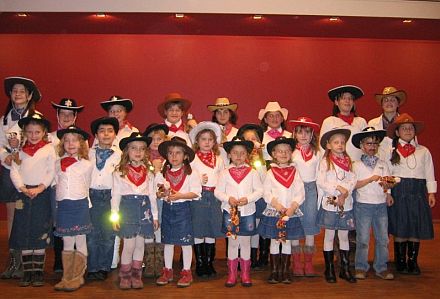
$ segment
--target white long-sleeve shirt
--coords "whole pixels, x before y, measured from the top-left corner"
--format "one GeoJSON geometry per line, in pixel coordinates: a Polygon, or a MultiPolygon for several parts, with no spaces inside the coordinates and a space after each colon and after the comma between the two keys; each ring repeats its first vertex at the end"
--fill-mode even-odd
{"type": "MultiPolygon", "coordinates": [[[[265,133],[264,131],[262,143],[264,145],[263,152],[263,159],[267,161],[268,160],[272,160],[272,159],[271,155],[267,152],[267,144],[272,141],[274,140],[267,132],[273,129],[269,127],[268,127],[266,131],[265,133]]],[[[283,130],[281,127],[277,129],[279,130],[278,131],[283,134],[281,135],[287,138],[291,138],[292,137],[292,133],[286,130],[283,130]]]]}
{"type": "MultiPolygon", "coordinates": [[[[187,145],[192,148],[192,144],[188,134],[185,131],[179,130],[177,132],[173,132],[170,130],[168,134],[168,135],[170,139],[175,136],[179,137],[185,140],[187,145]]],[[[168,127],[172,126],[172,123],[165,119],[164,122],[168,127]]],[[[176,127],[180,127],[182,125],[183,121],[181,120],[175,124],[176,127]]]]}
{"type": "Polygon", "coordinates": [[[267,204],[269,208],[275,209],[271,205],[272,199],[276,199],[284,208],[289,208],[293,202],[297,202],[299,207],[305,200],[305,195],[304,184],[301,178],[298,170],[296,170],[293,181],[289,189],[277,181],[271,168],[267,173],[266,178],[263,184],[263,188],[264,192],[263,197],[267,204]]]}
{"type": "Polygon", "coordinates": [[[196,155],[194,160],[191,163],[191,168],[199,173],[201,180],[203,175],[206,174],[208,178],[207,184],[203,184],[203,186],[212,187],[216,187],[218,180],[219,177],[224,168],[225,168],[223,160],[220,155],[216,157],[216,163],[214,167],[215,168],[212,168],[208,166],[201,161],[197,155],[196,155]]]}
{"type": "Polygon", "coordinates": [[[121,158],[121,153],[120,148],[114,145],[110,148],[115,151],[106,161],[103,169],[99,170],[96,166],[96,147],[89,150],[89,159],[93,166],[93,170],[92,172],[90,188],[100,190],[108,189],[112,189],[113,185],[113,173],[116,167],[119,163],[121,158]]]}
{"type": "MultiPolygon", "coordinates": [[[[192,173],[186,176],[185,180],[182,186],[178,192],[181,193],[187,193],[191,192],[196,194],[196,197],[189,199],[181,199],[170,202],[173,203],[179,203],[187,201],[198,200],[201,196],[202,191],[201,178],[196,169],[192,169],[192,173]]],[[[155,175],[154,186],[157,192],[157,184],[163,184],[166,180],[162,174],[163,173],[158,173],[155,175]]],[[[177,169],[173,169],[170,171],[177,171],[181,168],[177,169]]]]}
{"type": "Polygon", "coordinates": [[[351,171],[346,171],[341,168],[333,163],[334,167],[335,168],[327,169],[327,162],[325,156],[320,162],[318,170],[317,182],[317,186],[321,189],[320,196],[322,193],[322,197],[318,199],[320,203],[325,210],[336,212],[337,208],[331,204],[327,204],[327,197],[332,196],[339,196],[340,192],[336,188],[340,186],[348,190],[348,196],[345,200],[344,206],[344,210],[347,211],[352,210],[353,204],[352,192],[354,189],[357,182],[357,177],[355,173],[351,171]]]}
{"type": "Polygon", "coordinates": [[[306,162],[303,158],[299,149],[295,149],[292,155],[292,161],[295,167],[300,175],[302,180],[307,183],[316,181],[318,172],[319,162],[322,157],[321,151],[318,151],[317,154],[313,154],[312,158],[306,162]]]}
{"type": "Polygon", "coordinates": [[[158,220],[158,210],[155,190],[154,189],[154,175],[148,172],[146,179],[141,185],[137,186],[130,181],[127,176],[121,177],[121,173],[118,171],[113,171],[113,184],[111,204],[111,208],[112,212],[118,212],[122,196],[127,195],[140,195],[142,196],[147,195],[149,198],[151,206],[151,212],[154,220],[158,220]]]}
{"type": "MultiPolygon", "coordinates": [[[[386,202],[387,193],[384,193],[383,189],[377,180],[368,184],[361,188],[356,189],[357,194],[356,201],[361,203],[374,204],[380,204],[386,202]]],[[[390,176],[390,172],[387,163],[384,161],[379,159],[377,163],[373,169],[365,165],[362,161],[358,160],[353,163],[353,171],[356,175],[358,181],[364,180],[369,178],[374,175],[382,176],[390,176]]]]}
{"type": "Polygon", "coordinates": [[[263,186],[258,173],[253,168],[239,184],[233,179],[229,172],[229,168],[234,167],[232,164],[229,167],[223,170],[219,179],[218,184],[214,192],[215,197],[219,199],[222,203],[222,209],[228,212],[230,211],[229,198],[232,197],[236,198],[237,200],[241,198],[246,197],[248,201],[247,205],[237,207],[241,214],[243,216],[248,216],[253,214],[256,212],[255,201],[256,201],[263,196],[263,186]]]}
{"type": "Polygon", "coordinates": [[[17,190],[20,191],[19,188],[28,185],[35,186],[42,184],[47,187],[49,187],[54,179],[55,175],[55,169],[56,155],[53,146],[49,143],[40,148],[32,157],[22,151],[19,152],[19,158],[22,164],[18,165],[13,161],[12,164],[10,176],[13,183],[17,190]]]}

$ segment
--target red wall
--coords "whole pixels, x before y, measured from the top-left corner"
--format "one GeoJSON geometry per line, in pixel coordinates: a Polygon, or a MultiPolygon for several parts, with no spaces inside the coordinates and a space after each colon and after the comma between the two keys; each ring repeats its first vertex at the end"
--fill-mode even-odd
{"type": "MultiPolygon", "coordinates": [[[[392,85],[406,90],[410,98],[400,111],[410,112],[415,118],[426,122],[427,127],[418,140],[429,147],[435,159],[438,179],[440,166],[440,142],[436,137],[440,128],[437,118],[440,70],[440,42],[433,41],[319,38],[242,37],[234,36],[121,35],[68,35],[56,34],[16,35],[2,34],[0,38],[0,78],[13,75],[29,76],[36,81],[43,95],[43,99],[38,108],[55,123],[55,113],[49,101],[58,101],[62,97],[71,97],[86,105],[85,110],[80,114],[79,125],[88,129],[91,120],[105,113],[97,103],[115,94],[131,98],[135,101],[135,108],[130,117],[133,123],[143,130],[151,122],[160,120],[155,108],[167,92],[177,91],[193,101],[192,112],[198,120],[211,118],[205,107],[217,97],[226,96],[239,103],[239,124],[246,122],[256,122],[259,109],[264,107],[267,100],[277,100],[289,110],[291,119],[301,115],[309,115],[319,123],[331,113],[331,104],[326,95],[327,90],[341,84],[355,84],[361,86],[367,95],[358,102],[358,113],[368,120],[380,114],[380,108],[374,100],[374,93],[381,92],[384,85],[392,85]]],[[[7,98],[2,95],[0,109],[4,109],[7,98]]],[[[433,210],[436,218],[440,218],[440,207],[433,210]]]]}

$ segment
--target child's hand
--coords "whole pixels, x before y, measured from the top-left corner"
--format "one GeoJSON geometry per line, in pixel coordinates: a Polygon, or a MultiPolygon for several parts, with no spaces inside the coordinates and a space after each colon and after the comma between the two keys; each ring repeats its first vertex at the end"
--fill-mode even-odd
{"type": "Polygon", "coordinates": [[[432,209],[434,207],[436,202],[435,193],[429,193],[428,197],[429,205],[432,209]]]}
{"type": "Polygon", "coordinates": [[[153,220],[153,227],[155,231],[159,229],[159,224],[158,220],[153,220]]]}
{"type": "Polygon", "coordinates": [[[341,195],[345,196],[344,200],[348,195],[348,190],[343,187],[338,185],[336,188],[340,193],[341,195]]]}
{"type": "Polygon", "coordinates": [[[290,217],[294,215],[294,214],[298,208],[299,206],[297,202],[293,202],[290,207],[286,209],[286,215],[290,217]]]}
{"type": "Polygon", "coordinates": [[[13,158],[14,159],[13,155],[9,154],[11,155],[9,155],[5,158],[4,162],[7,166],[11,166],[12,162],[13,158]]]}
{"type": "Polygon", "coordinates": [[[162,165],[163,165],[161,160],[160,159],[156,159],[152,161],[152,164],[154,168],[154,174],[155,174],[161,171],[162,167],[162,165]]]}
{"type": "Polygon", "coordinates": [[[202,181],[202,185],[205,185],[208,181],[208,176],[206,173],[201,175],[203,176],[201,177],[202,181]]]}
{"type": "Polygon", "coordinates": [[[247,204],[248,204],[248,200],[247,197],[243,197],[238,200],[238,204],[239,206],[243,206],[247,204]]]}
{"type": "Polygon", "coordinates": [[[168,197],[168,201],[177,201],[175,200],[183,199],[183,197],[182,193],[178,192],[171,192],[169,196],[168,197]]]}
{"type": "Polygon", "coordinates": [[[369,178],[369,183],[376,182],[374,181],[378,181],[382,178],[378,175],[374,175],[369,178]]]}
{"type": "Polygon", "coordinates": [[[284,206],[279,203],[277,199],[277,198],[273,197],[275,198],[272,198],[271,202],[271,206],[277,210],[279,212],[283,212],[285,210],[284,206]]]}
{"type": "Polygon", "coordinates": [[[113,222],[112,224],[112,228],[114,231],[118,231],[120,230],[120,226],[119,222],[113,222]]]}
{"type": "Polygon", "coordinates": [[[28,189],[24,186],[23,186],[19,188],[20,191],[28,197],[32,198],[31,197],[31,194],[29,189],[28,189]]]}
{"type": "Polygon", "coordinates": [[[28,196],[32,199],[39,195],[41,193],[45,190],[45,186],[42,184],[41,183],[38,187],[29,189],[28,188],[30,196],[28,196]]]}
{"type": "Polygon", "coordinates": [[[386,200],[387,206],[392,206],[394,204],[394,200],[392,196],[390,196],[392,195],[387,193],[386,200]]]}
{"type": "Polygon", "coordinates": [[[345,203],[345,198],[346,200],[347,196],[341,195],[339,196],[338,197],[337,204],[339,207],[343,207],[345,203]]]}
{"type": "Polygon", "coordinates": [[[229,197],[229,198],[228,202],[230,206],[237,206],[239,205],[239,201],[234,197],[229,197]]]}

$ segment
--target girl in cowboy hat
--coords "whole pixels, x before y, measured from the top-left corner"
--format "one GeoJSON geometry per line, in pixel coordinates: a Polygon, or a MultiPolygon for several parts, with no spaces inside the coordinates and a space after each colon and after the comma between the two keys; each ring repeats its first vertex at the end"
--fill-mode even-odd
{"type": "Polygon", "coordinates": [[[251,166],[247,164],[248,156],[252,151],[253,147],[253,142],[243,140],[236,136],[232,141],[224,142],[224,147],[231,161],[229,167],[223,170],[214,193],[217,198],[222,202],[223,218],[223,231],[228,237],[228,276],[225,286],[230,287],[235,286],[237,279],[237,267],[240,260],[241,278],[241,284],[246,287],[253,286],[250,275],[251,261],[250,256],[251,236],[255,234],[256,225],[255,218],[256,207],[254,202],[263,196],[263,188],[258,173],[251,166]],[[238,257],[238,251],[240,247],[240,252],[241,258],[238,257]]]}
{"type": "Polygon", "coordinates": [[[296,142],[296,147],[293,153],[292,160],[304,183],[305,195],[305,201],[300,207],[301,211],[303,212],[304,216],[300,218],[305,234],[305,242],[303,248],[299,247],[293,248],[293,272],[294,276],[307,276],[311,277],[316,275],[313,266],[312,261],[313,255],[316,250],[314,236],[320,233],[320,229],[316,222],[318,210],[317,203],[318,197],[316,183],[318,166],[322,155],[319,148],[318,137],[320,126],[308,117],[299,117],[298,119],[289,121],[293,133],[293,137],[296,142]],[[301,251],[304,251],[304,266],[301,261],[301,251]]]}
{"type": "Polygon", "coordinates": [[[220,201],[213,195],[220,175],[224,168],[223,160],[220,155],[219,146],[222,135],[222,129],[217,123],[205,121],[198,124],[194,129],[190,131],[189,136],[193,144],[193,148],[196,154],[194,161],[191,164],[192,169],[196,169],[201,176],[202,182],[202,195],[199,200],[191,202],[191,209],[194,240],[194,249],[196,260],[196,274],[200,277],[209,277],[216,274],[213,264],[216,251],[215,244],[215,239],[224,236],[221,230],[222,226],[222,213],[220,201]]]}
{"type": "Polygon", "coordinates": [[[217,123],[222,126],[223,133],[226,140],[221,139],[223,144],[223,141],[231,141],[233,137],[237,135],[238,130],[235,126],[237,121],[237,116],[236,112],[238,105],[235,103],[230,103],[229,99],[224,97],[215,99],[215,105],[208,105],[207,107],[209,111],[213,113],[212,116],[212,122],[217,123]]]}
{"type": "MultiPolygon", "coordinates": [[[[262,141],[263,145],[267,145],[267,143],[273,140],[278,137],[282,136],[287,137],[291,137],[291,133],[285,130],[286,128],[286,122],[288,115],[288,111],[286,108],[282,108],[279,103],[275,101],[276,102],[267,102],[265,109],[260,109],[259,113],[258,118],[261,122],[260,124],[265,132],[262,141]]],[[[266,161],[270,161],[272,158],[265,147],[263,151],[263,156],[266,161]]]]}
{"type": "Polygon", "coordinates": [[[71,126],[57,131],[57,137],[60,141],[57,148],[60,159],[55,166],[56,175],[55,177],[57,206],[55,235],[63,238],[63,251],[62,255],[63,265],[63,278],[54,288],[59,291],[73,291],[79,288],[84,284],[84,280],[83,276],[87,266],[87,252],[86,234],[90,233],[92,226],[89,212],[90,202],[88,198],[93,165],[88,159],[88,146],[86,141],[90,135],[76,126],[71,126]]]}
{"type": "Polygon", "coordinates": [[[324,158],[320,161],[317,178],[317,185],[322,191],[322,197],[317,200],[320,207],[317,218],[317,223],[325,229],[323,252],[325,261],[325,278],[328,283],[335,283],[336,279],[333,259],[334,255],[333,244],[336,230],[338,232],[340,259],[341,264],[339,277],[344,279],[352,283],[357,281],[350,271],[348,231],[355,229],[354,223],[353,204],[352,192],[356,184],[357,180],[356,176],[352,171],[352,165],[351,160],[347,153],[345,144],[349,139],[351,133],[349,129],[343,128],[335,128],[324,133],[319,143],[325,151],[324,158]]]}
{"type": "MultiPolygon", "coordinates": [[[[19,151],[22,134],[17,122],[22,118],[31,115],[35,112],[35,104],[40,100],[41,95],[34,81],[30,79],[21,77],[9,77],[4,79],[4,86],[6,95],[9,99],[4,115],[0,119],[1,128],[0,129],[0,187],[0,202],[6,203],[7,229],[9,238],[11,231],[15,208],[15,189],[10,178],[10,170],[12,161],[19,151]]],[[[20,259],[21,261],[20,252],[9,249],[10,261],[7,267],[0,277],[3,279],[17,278],[21,278],[23,274],[20,259]]]]}
{"type": "Polygon", "coordinates": [[[158,196],[163,200],[162,221],[161,225],[162,243],[165,244],[164,253],[164,257],[165,263],[162,274],[156,281],[156,285],[165,285],[173,280],[173,271],[172,267],[174,252],[174,246],[179,244],[182,248],[183,262],[183,268],[180,274],[181,276],[177,283],[177,287],[189,287],[193,280],[191,271],[192,249],[194,239],[190,204],[192,200],[198,200],[202,192],[201,179],[197,171],[193,170],[190,164],[195,159],[195,153],[186,143],[184,139],[176,136],[170,140],[164,142],[159,145],[159,152],[164,159],[166,159],[161,175],[156,175],[156,181],[161,187],[158,196]]]}
{"type": "Polygon", "coordinates": [[[51,124],[41,114],[36,113],[18,120],[18,125],[24,131],[25,142],[18,154],[18,159],[13,160],[11,167],[11,179],[16,189],[19,193],[16,202],[14,220],[9,243],[10,248],[21,251],[21,258],[24,274],[19,286],[43,286],[44,282],[43,272],[45,260],[45,248],[50,246],[52,237],[52,226],[50,194],[49,189],[55,176],[55,164],[56,156],[54,148],[47,140],[47,133],[51,124]]]}
{"type": "Polygon", "coordinates": [[[421,272],[417,262],[420,245],[420,240],[433,239],[434,235],[431,210],[435,205],[436,201],[435,194],[437,190],[437,184],[434,174],[434,166],[430,151],[416,141],[416,137],[421,131],[424,123],[414,120],[408,113],[403,113],[396,118],[394,122],[388,126],[387,134],[392,140],[393,149],[390,160],[390,169],[393,176],[400,177],[401,181],[392,190],[392,195],[394,199],[394,204],[388,208],[389,224],[389,232],[394,238],[396,269],[400,273],[419,275],[421,272]]]}
{"type": "Polygon", "coordinates": [[[113,219],[113,228],[124,242],[123,250],[121,254],[121,264],[119,272],[120,281],[119,286],[122,289],[143,289],[142,274],[142,264],[144,252],[145,240],[153,237],[154,232],[158,227],[158,212],[153,182],[154,178],[148,168],[147,151],[151,139],[139,133],[132,133],[129,137],[125,137],[119,142],[119,146],[122,151],[121,161],[113,174],[113,187],[112,192],[111,207],[113,219]]]}
{"type": "Polygon", "coordinates": [[[271,273],[268,279],[268,283],[283,283],[290,284],[292,280],[291,275],[290,262],[291,258],[292,248],[299,248],[299,239],[304,238],[304,231],[300,220],[297,214],[299,206],[304,202],[304,185],[299,173],[293,165],[291,160],[293,151],[295,147],[295,142],[294,138],[279,137],[267,144],[268,150],[273,158],[270,169],[263,184],[264,192],[264,198],[267,204],[267,207],[263,214],[266,215],[259,224],[258,231],[263,237],[271,239],[270,249],[271,263],[271,273]]]}

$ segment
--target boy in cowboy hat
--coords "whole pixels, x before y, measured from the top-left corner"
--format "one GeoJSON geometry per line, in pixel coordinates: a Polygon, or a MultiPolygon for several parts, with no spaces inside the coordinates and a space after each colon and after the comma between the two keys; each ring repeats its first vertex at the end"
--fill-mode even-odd
{"type": "MultiPolygon", "coordinates": [[[[75,124],[78,112],[82,111],[84,107],[83,105],[78,106],[76,100],[69,98],[62,98],[58,104],[51,102],[52,107],[56,109],[57,116],[58,126],[57,130],[64,129],[75,124]]],[[[55,147],[59,142],[57,135],[57,131],[54,131],[49,134],[49,139],[55,147]]]]}
{"type": "Polygon", "coordinates": [[[387,185],[383,183],[383,178],[390,176],[390,172],[386,162],[377,156],[379,145],[386,135],[386,130],[377,130],[372,127],[367,127],[361,132],[353,135],[352,142],[355,147],[361,149],[363,153],[360,160],[354,162],[353,167],[353,171],[357,175],[355,215],[356,215],[356,245],[355,266],[356,272],[355,277],[358,279],[365,279],[369,270],[368,257],[368,251],[370,235],[370,229],[373,229],[375,241],[375,254],[373,266],[377,276],[388,281],[394,279],[393,274],[387,270],[388,252],[388,225],[387,206],[392,205],[393,201],[390,190],[387,185]]]}

